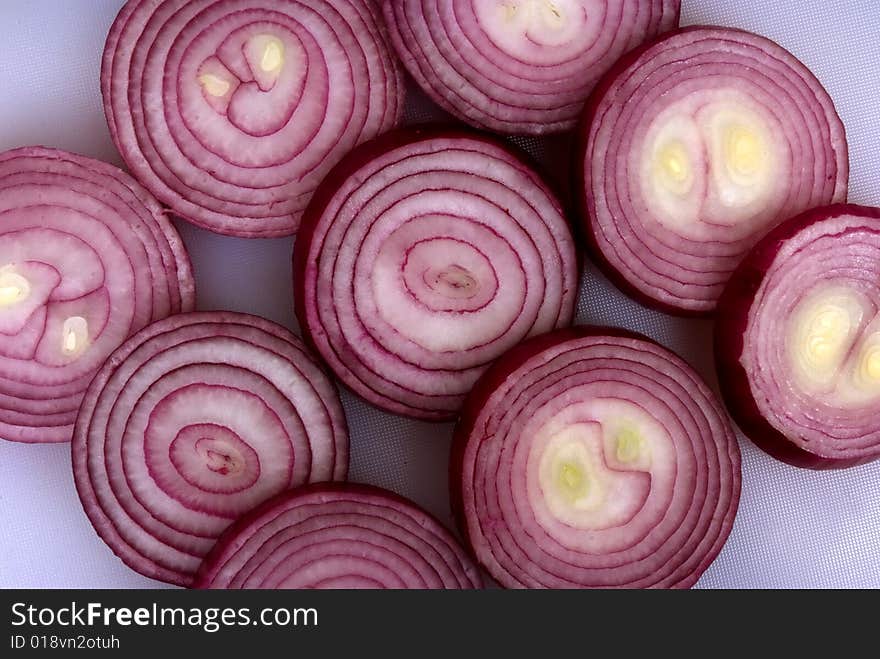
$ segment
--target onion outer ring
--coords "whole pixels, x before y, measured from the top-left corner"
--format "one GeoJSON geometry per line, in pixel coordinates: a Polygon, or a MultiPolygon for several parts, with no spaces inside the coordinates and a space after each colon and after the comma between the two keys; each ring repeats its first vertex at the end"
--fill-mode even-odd
{"type": "Polygon", "coordinates": [[[744,342],[751,304],[763,282],[768,269],[776,259],[779,246],[821,220],[844,215],[880,219],[880,209],[852,204],[837,204],[809,210],[779,225],[757,244],[735,272],[720,299],[714,335],[714,350],[722,396],[734,420],[746,436],[756,445],[775,459],[796,467],[814,470],[833,470],[850,468],[873,462],[880,458],[880,454],[849,458],[832,457],[809,451],[795,444],[782,432],[771,424],[758,407],[749,376],[740,360],[745,350],[744,342]]]}
{"type": "MultiPolygon", "coordinates": [[[[19,148],[0,153],[0,164],[25,161],[3,177],[1,194],[5,205],[14,198],[17,189],[45,186],[46,190],[38,198],[30,191],[25,207],[9,203],[9,209],[2,214],[16,220],[16,214],[59,204],[52,196],[67,195],[77,203],[63,209],[85,222],[100,225],[101,240],[111,239],[112,245],[100,254],[86,236],[69,234],[61,239],[78,243],[70,248],[76,254],[77,245],[102,260],[103,280],[99,288],[71,297],[54,298],[60,287],[81,288],[88,275],[61,279],[49,293],[50,297],[28,317],[28,324],[39,312],[49,312],[49,303],[69,305],[101,293],[107,304],[107,313],[100,331],[96,335],[90,326],[87,331],[90,344],[100,342],[108,325],[117,325],[129,314],[128,328],[123,340],[148,323],[176,313],[192,311],[196,294],[191,262],[182,239],[156,199],[127,173],[108,163],[58,149],[34,146],[19,148]],[[115,270],[110,278],[103,259],[125,257],[131,267],[128,298],[130,308],[118,309],[123,296],[118,290],[125,274],[115,270]],[[92,205],[102,211],[100,216],[90,215],[84,205],[92,205]],[[7,182],[10,178],[24,179],[20,182],[7,182]],[[145,280],[149,282],[150,290],[145,290],[145,280]],[[115,279],[115,287],[107,279],[115,279]]],[[[50,368],[41,362],[44,374],[51,373],[52,381],[37,382],[33,379],[1,377],[0,413],[26,420],[0,422],[4,439],[26,443],[61,443],[70,441],[77,409],[90,380],[103,358],[91,358],[86,351],[84,359],[98,359],[95,369],[71,374],[70,370],[81,370],[76,359],[63,367],[50,368]],[[54,411],[34,410],[55,403],[54,411]],[[11,389],[20,388],[17,396],[11,389]]],[[[32,364],[45,338],[46,321],[44,316],[39,342],[28,357],[0,357],[4,361],[32,364]]],[[[16,232],[37,230],[59,233],[60,227],[50,224],[26,224],[16,232]]],[[[109,354],[118,344],[101,346],[109,354]]],[[[57,270],[58,262],[44,265],[57,270]]]]}
{"type": "MultiPolygon", "coordinates": [[[[590,206],[590,200],[585,188],[590,179],[586,159],[583,155],[587,153],[591,128],[596,120],[599,107],[608,92],[622,74],[636,63],[645,54],[663,42],[681,35],[704,30],[722,30],[734,34],[739,33],[772,41],[768,38],[737,28],[729,28],[710,25],[690,25],[665,34],[653,41],[641,45],[622,56],[597,84],[587,101],[575,134],[576,141],[572,183],[578,215],[581,219],[578,234],[584,238],[590,259],[599,268],[603,275],[625,294],[642,305],[670,315],[686,318],[703,318],[715,315],[715,309],[691,309],[658,299],[637,286],[610,260],[601,246],[594,230],[595,221],[590,206]]],[[[842,181],[842,186],[827,203],[845,202],[849,176],[849,161],[845,127],[837,117],[839,127],[843,134],[843,153],[837,158],[838,181],[842,181]]],[[[811,71],[806,69],[819,88],[824,88],[811,71]]],[[[796,56],[786,50],[793,59],[800,62],[796,56]]]]}
{"type": "MultiPolygon", "coordinates": [[[[212,516],[209,524],[216,526],[230,515],[216,506],[228,502],[236,494],[246,497],[256,479],[249,479],[231,491],[207,488],[179,470],[185,490],[182,495],[205,494],[215,503],[215,509],[200,509],[178,492],[169,492],[158,478],[154,465],[137,462],[137,442],[126,444],[126,436],[108,437],[119,445],[113,455],[107,453],[108,436],[102,436],[99,480],[107,482],[111,492],[99,495],[93,473],[95,456],[89,448],[96,420],[109,432],[118,403],[136,378],[142,379],[133,386],[145,388],[129,408],[121,410],[126,435],[140,403],[161,383],[194,367],[229,372],[233,362],[189,363],[165,371],[162,362],[157,377],[144,382],[144,369],[182,348],[188,350],[196,342],[236,341],[256,350],[271,352],[270,358],[280,363],[286,358],[270,348],[274,343],[302,357],[299,362],[290,359],[291,367],[300,374],[296,377],[310,386],[308,395],[324,406],[321,421],[327,428],[308,429],[308,418],[284,419],[271,409],[280,423],[291,424],[294,429],[300,424],[305,437],[285,435],[287,479],[294,479],[287,487],[311,480],[316,469],[327,471],[326,478],[345,481],[348,470],[348,429],[335,388],[318,363],[291,332],[274,323],[255,316],[232,312],[199,312],[172,317],[153,324],[132,337],[111,356],[92,381],[81,408],[71,449],[75,485],[84,509],[99,536],[126,565],[145,576],[181,586],[190,585],[198,564],[189,573],[179,560],[178,555],[196,556],[178,537],[186,535],[186,542],[203,545],[209,536],[184,525],[212,516]],[[189,518],[169,520],[164,506],[159,513],[144,496],[153,496],[155,500],[173,498],[176,507],[185,508],[189,518]],[[149,469],[151,490],[145,494],[130,483],[129,465],[149,469]],[[120,370],[133,368],[119,391],[106,389],[120,370]],[[136,544],[159,542],[168,556],[145,552],[136,544]],[[149,524],[178,540],[160,538],[137,515],[150,514],[149,524]],[[198,330],[216,325],[225,328],[224,334],[199,335],[198,330]],[[304,481],[295,473],[301,461],[307,470],[304,481]],[[175,332],[183,333],[182,341],[168,342],[175,332]],[[109,406],[104,416],[96,417],[96,409],[109,406]],[[143,361],[140,352],[156,350],[143,361]],[[118,475],[107,471],[124,473],[124,483],[118,482],[118,475]],[[332,446],[315,445],[317,441],[329,440],[332,446]],[[130,454],[134,451],[134,463],[126,457],[126,445],[130,454]],[[258,345],[247,340],[255,337],[264,342],[258,345]],[[294,452],[294,448],[308,449],[304,454],[294,452]]],[[[193,386],[207,386],[205,382],[187,380],[151,407],[145,436],[149,434],[149,423],[156,421],[156,412],[168,399],[193,386]]],[[[179,430],[177,437],[185,439],[190,430],[205,422],[200,413],[188,412],[186,426],[179,430]]],[[[286,404],[299,416],[297,402],[276,388],[270,395],[285,397],[286,404]]],[[[176,469],[179,459],[174,441],[169,444],[167,457],[176,469]]],[[[257,465],[257,475],[275,470],[277,465],[271,460],[257,465]]],[[[275,451],[281,460],[280,446],[261,446],[262,452],[275,451]]],[[[255,369],[251,373],[268,381],[266,374],[255,369]]],[[[254,455],[249,446],[241,453],[254,455]]],[[[202,474],[214,469],[207,465],[202,474]]],[[[238,435],[233,441],[242,443],[238,435]]]]}
{"type": "MultiPolygon", "coordinates": [[[[482,579],[477,567],[459,546],[457,541],[447,529],[435,518],[412,502],[392,492],[370,485],[355,483],[338,484],[318,483],[297,488],[279,495],[265,502],[240,518],[225,531],[199,568],[193,587],[200,589],[224,588],[230,580],[227,575],[221,578],[224,567],[237,553],[245,548],[251,534],[257,530],[257,526],[265,517],[267,526],[272,522],[267,518],[278,510],[282,513],[299,505],[311,505],[320,508],[322,495],[326,496],[330,505],[337,503],[341,497],[381,503],[395,507],[416,519],[421,519],[421,525],[429,532],[445,543],[448,549],[456,555],[461,569],[457,575],[466,588],[483,588],[482,579]]],[[[357,514],[352,505],[352,512],[357,514]]]]}
{"type": "MultiPolygon", "coordinates": [[[[309,319],[311,297],[307,292],[308,270],[312,264],[310,257],[316,231],[341,186],[374,160],[397,149],[437,139],[452,139],[483,143],[499,149],[514,162],[527,169],[540,184],[551,200],[559,205],[556,189],[538,174],[539,170],[528,155],[519,151],[503,140],[490,134],[438,124],[429,124],[415,127],[407,127],[391,131],[358,147],[339,163],[320,185],[306,210],[293,253],[294,309],[306,343],[316,353],[328,358],[309,319]]],[[[454,419],[458,412],[422,410],[389,399],[387,404],[374,401],[361,387],[351,387],[360,396],[390,412],[425,420],[441,422],[454,419]]],[[[566,272],[564,281],[574,282],[565,292],[559,313],[558,326],[568,326],[572,321],[575,309],[574,298],[576,294],[582,258],[571,246],[570,272],[566,272]]],[[[557,211],[565,215],[565,210],[560,204],[557,211]]],[[[326,334],[321,325],[320,334],[326,334]]],[[[348,386],[344,377],[339,378],[348,386]]],[[[566,231],[572,231],[568,225],[566,231]]]]}
{"type": "MultiPolygon", "coordinates": [[[[464,538],[466,546],[480,560],[477,538],[473,536],[464,496],[466,464],[466,453],[473,440],[476,426],[493,394],[518,370],[527,362],[545,351],[570,341],[596,337],[616,338],[640,341],[656,347],[671,355],[669,351],[657,342],[641,334],[623,329],[591,326],[579,326],[572,328],[559,330],[533,338],[519,345],[491,367],[480,379],[468,397],[454,431],[449,470],[450,500],[456,523],[464,538]]],[[[741,456],[738,444],[720,402],[716,402],[714,413],[722,424],[727,426],[726,453],[730,460],[732,483],[725,517],[713,546],[689,575],[673,588],[690,588],[719,554],[732,529],[741,494],[741,456]]],[[[507,587],[523,587],[512,583],[506,572],[498,572],[483,563],[493,577],[507,587]]],[[[699,382],[704,382],[688,365],[676,357],[677,361],[693,374],[699,382]]],[[[491,439],[486,435],[481,442],[491,439]]]]}

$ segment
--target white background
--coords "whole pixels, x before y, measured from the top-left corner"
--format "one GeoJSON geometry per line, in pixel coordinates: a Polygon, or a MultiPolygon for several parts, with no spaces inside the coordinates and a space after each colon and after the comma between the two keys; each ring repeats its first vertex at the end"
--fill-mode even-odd
{"type": "MultiPolygon", "coordinates": [[[[880,463],[838,473],[813,473],[778,464],[743,439],[743,497],[729,544],[700,582],[700,587],[880,587],[880,463]]],[[[99,62],[105,34],[123,0],[0,0],[0,150],[34,143],[64,148],[120,164],[104,122],[99,93],[99,62]]],[[[850,197],[853,202],[880,205],[880,11],[876,0],[774,0],[684,0],[682,23],[737,26],[772,37],[800,57],[827,86],[848,129],[852,166],[850,197]]],[[[74,492],[68,445],[29,446],[0,441],[0,587],[160,587],[124,566],[93,532],[74,492]]],[[[351,478],[390,488],[419,502],[451,525],[445,484],[451,425],[435,426],[385,415],[347,394],[343,397],[353,433],[351,478]]],[[[201,309],[232,309],[259,314],[296,329],[290,302],[290,239],[246,241],[220,237],[186,226],[180,226],[194,260],[201,309]]],[[[621,325],[649,334],[684,356],[713,382],[709,322],[676,320],[644,309],[625,299],[588,265],[584,277],[577,322],[621,325]]],[[[436,115],[422,97],[410,101],[409,118],[436,115]]],[[[541,158],[547,145],[519,140],[541,158]]]]}

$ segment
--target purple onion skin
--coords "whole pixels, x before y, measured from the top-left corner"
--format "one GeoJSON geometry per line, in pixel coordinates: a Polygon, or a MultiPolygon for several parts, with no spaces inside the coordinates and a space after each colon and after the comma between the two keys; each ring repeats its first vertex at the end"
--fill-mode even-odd
{"type": "MultiPolygon", "coordinates": [[[[450,454],[449,477],[449,492],[452,511],[458,528],[471,554],[476,554],[475,543],[469,532],[462,492],[465,453],[476,424],[489,398],[511,375],[534,356],[563,342],[592,337],[612,337],[639,340],[666,349],[659,342],[642,334],[621,328],[588,325],[562,329],[529,339],[512,349],[501,359],[495,362],[479,380],[466,399],[464,407],[454,430],[450,454]]],[[[731,513],[721,531],[722,537],[726,539],[731,531],[741,495],[741,460],[738,444],[732,444],[735,481],[730,505],[728,509],[731,513]]],[[[715,552],[708,554],[694,570],[689,580],[679,587],[690,588],[713,562],[724,543],[723,541],[715,552]]]]}
{"type": "MultiPolygon", "coordinates": [[[[380,496],[405,508],[416,508],[421,513],[428,516],[440,527],[446,529],[435,517],[411,501],[393,492],[372,485],[350,482],[345,483],[318,483],[302,486],[276,496],[264,502],[238,519],[224,531],[211,551],[207,554],[195,576],[191,588],[196,589],[210,589],[217,572],[223,564],[224,555],[242,532],[255,521],[281,504],[294,494],[310,494],[326,492],[344,492],[356,495],[373,496],[380,496]]],[[[484,584],[477,570],[472,579],[474,589],[482,589],[484,584]]],[[[454,540],[450,534],[450,539],[454,540]]]]}
{"type": "MultiPolygon", "coordinates": [[[[328,206],[337,192],[340,181],[344,181],[368,163],[386,152],[408,144],[442,137],[478,139],[504,150],[530,167],[558,200],[572,232],[577,229],[571,225],[569,206],[561,199],[559,185],[544,176],[540,165],[527,153],[513,147],[504,139],[486,132],[451,124],[430,123],[395,129],[357,147],[335,166],[318,187],[303,215],[292,257],[292,269],[294,297],[293,303],[295,314],[302,332],[302,339],[315,355],[321,354],[307,321],[306,297],[304,293],[307,269],[310,265],[307,246],[312,242],[315,230],[328,206]]],[[[577,273],[579,278],[583,267],[583,256],[580,250],[575,250],[577,273]]],[[[448,422],[458,415],[440,417],[427,417],[421,420],[439,423],[448,422]]],[[[341,382],[350,391],[354,391],[346,382],[341,382]]],[[[573,323],[573,316],[567,320],[567,324],[573,323]]]]}
{"type": "Polygon", "coordinates": [[[740,361],[744,351],[744,341],[751,305],[767,271],[783,243],[813,223],[832,216],[851,214],[880,219],[880,209],[850,204],[838,204],[807,211],[787,221],[770,232],[751,252],[735,272],[719,301],[714,338],[715,357],[723,399],[733,419],[746,436],[761,449],[776,459],[796,467],[815,470],[845,469],[875,461],[876,457],[844,459],[821,456],[798,447],[781,432],[772,426],[759,410],[747,374],[740,361]]]}
{"type": "Polygon", "coordinates": [[[641,305],[669,315],[685,318],[698,318],[717,317],[718,311],[704,311],[685,309],[654,298],[635,286],[609,261],[600,247],[593,229],[587,193],[589,175],[585,168],[586,162],[583,156],[586,151],[591,127],[596,119],[599,106],[607,92],[614,84],[619,76],[657,43],[675,35],[706,29],[717,29],[714,25],[691,25],[660,36],[656,39],[641,45],[622,56],[597,84],[587,101],[581,119],[575,132],[571,185],[573,192],[575,208],[580,219],[578,235],[583,237],[589,258],[612,284],[626,295],[641,305]]]}

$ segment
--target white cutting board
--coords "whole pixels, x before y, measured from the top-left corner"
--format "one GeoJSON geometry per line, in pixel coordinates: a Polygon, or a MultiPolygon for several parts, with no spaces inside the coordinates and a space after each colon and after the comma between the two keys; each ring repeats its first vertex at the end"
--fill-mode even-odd
{"type": "MultiPolygon", "coordinates": [[[[809,473],[777,463],[743,440],[743,496],[736,523],[727,546],[699,583],[701,587],[880,587],[880,463],[838,473],[809,473]]],[[[105,34],[123,0],[0,0],[0,150],[30,144],[45,144],[120,163],[105,125],[99,93],[99,63],[105,34]]],[[[749,0],[684,0],[682,24],[717,24],[745,28],[775,39],[802,59],[827,86],[847,127],[851,146],[851,201],[880,206],[880,9],[876,0],[838,0],[824,4],[810,0],[777,0],[763,4],[749,0]]],[[[29,446],[0,441],[0,587],[154,587],[162,585],[136,574],[119,562],[93,531],[74,492],[68,445],[29,446]]],[[[352,430],[352,479],[387,487],[419,502],[451,525],[446,488],[446,471],[451,425],[432,426],[383,414],[347,394],[344,401],[352,430]]],[[[184,225],[180,227],[194,259],[201,309],[231,309],[259,314],[296,329],[290,302],[290,239],[247,241],[216,236],[184,225]]],[[[584,277],[577,322],[619,325],[647,333],[684,356],[712,381],[709,322],[677,320],[642,308],[624,298],[588,265],[584,277]]],[[[419,96],[410,103],[409,118],[441,116],[419,96]]],[[[517,140],[540,157],[544,146],[533,140],[517,140]]]]}

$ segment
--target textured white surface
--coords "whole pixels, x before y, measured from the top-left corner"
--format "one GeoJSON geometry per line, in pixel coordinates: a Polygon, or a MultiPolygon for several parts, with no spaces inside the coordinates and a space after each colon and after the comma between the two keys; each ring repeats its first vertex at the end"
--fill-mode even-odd
{"type": "MultiPolygon", "coordinates": [[[[722,554],[700,582],[701,587],[880,587],[880,463],[838,473],[809,473],[777,463],[743,440],[743,497],[734,530],[722,554]]],[[[103,39],[122,0],[0,0],[0,150],[33,143],[65,148],[119,163],[101,112],[98,73],[103,39]]],[[[776,39],[811,67],[833,96],[849,132],[852,166],[851,201],[880,206],[880,44],[880,11],[876,0],[839,0],[827,3],[799,0],[759,3],[752,0],[684,0],[683,24],[719,24],[746,28],[776,39]]],[[[159,585],[125,568],[95,535],[81,509],[73,487],[68,445],[26,446],[0,441],[0,587],[146,587],[159,585]]],[[[346,394],[344,402],[353,431],[351,478],[387,487],[416,500],[450,524],[445,482],[450,428],[393,418],[346,394]]],[[[196,268],[201,309],[223,308],[253,312],[295,328],[290,302],[290,240],[250,241],[222,238],[182,225],[196,268]]],[[[587,266],[577,322],[621,325],[649,334],[684,356],[713,381],[708,322],[679,320],[645,310],[625,298],[587,266]]],[[[529,140],[517,140],[545,161],[566,142],[556,139],[548,145],[529,140]]],[[[435,115],[424,100],[411,101],[410,119],[435,115]]]]}

